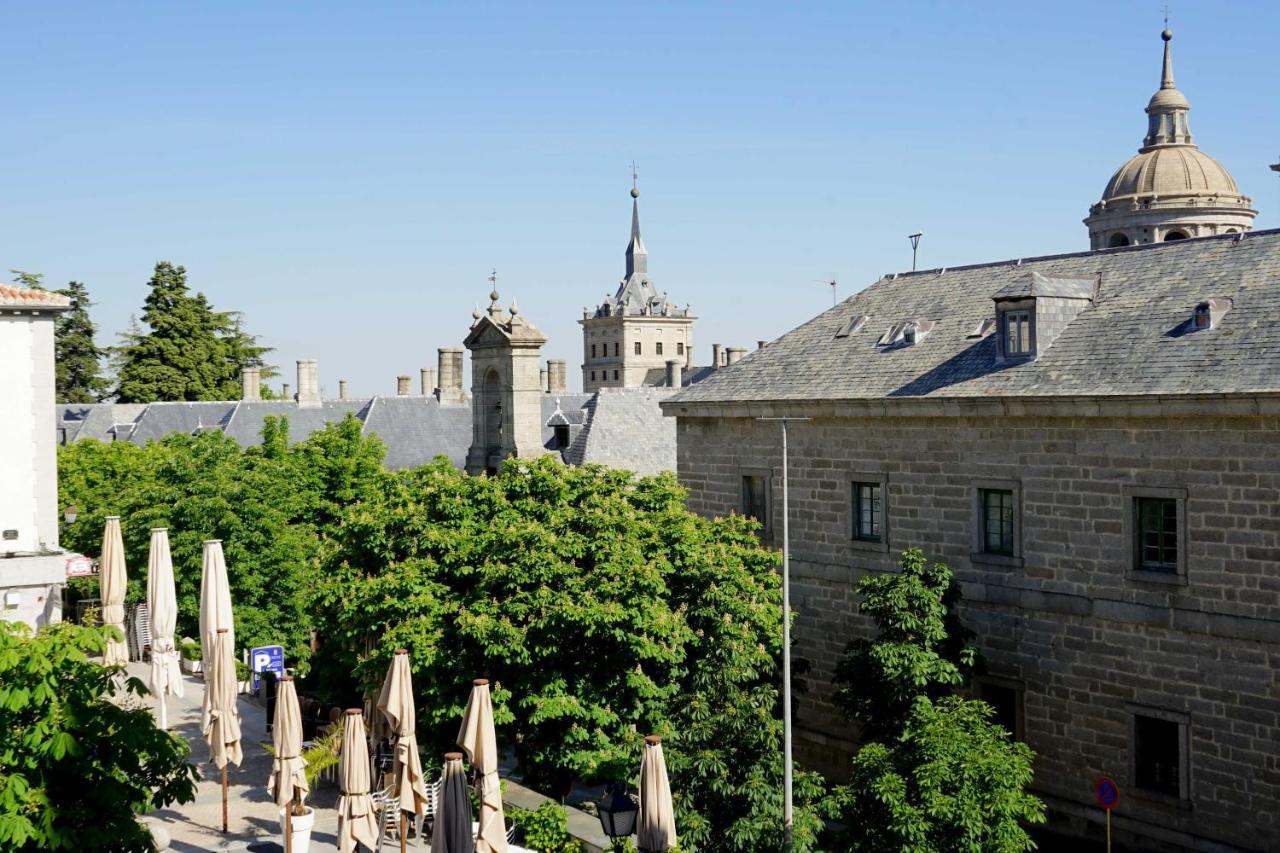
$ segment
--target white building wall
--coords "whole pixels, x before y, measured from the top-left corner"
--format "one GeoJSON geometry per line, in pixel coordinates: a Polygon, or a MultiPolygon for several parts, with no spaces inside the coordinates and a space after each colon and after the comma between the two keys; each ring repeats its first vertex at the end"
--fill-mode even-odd
{"type": "MultiPolygon", "coordinates": [[[[35,318],[28,315],[0,315],[0,553],[31,553],[39,550],[40,540],[37,505],[36,469],[38,458],[36,432],[53,434],[47,429],[35,430],[38,393],[33,369],[35,358],[35,318]]],[[[52,399],[47,419],[42,425],[52,422],[52,399]]]]}

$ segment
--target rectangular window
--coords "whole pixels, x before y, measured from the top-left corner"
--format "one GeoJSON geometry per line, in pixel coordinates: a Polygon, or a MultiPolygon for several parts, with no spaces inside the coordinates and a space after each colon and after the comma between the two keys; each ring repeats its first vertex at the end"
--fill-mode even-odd
{"type": "Polygon", "coordinates": [[[570,428],[566,425],[556,425],[553,429],[555,442],[558,449],[563,449],[568,447],[570,442],[570,428]]]}
{"type": "Polygon", "coordinates": [[[593,369],[590,374],[591,379],[593,382],[596,378],[596,373],[593,369]]]}
{"type": "Polygon", "coordinates": [[[856,482],[852,484],[853,494],[853,513],[854,517],[853,538],[865,541],[877,542],[882,541],[883,512],[881,484],[877,482],[856,482]]]}
{"type": "Polygon", "coordinates": [[[1014,498],[1012,490],[994,489],[981,489],[982,526],[982,549],[985,553],[1010,556],[1014,555],[1014,498]]]}
{"type": "Polygon", "coordinates": [[[663,343],[659,341],[655,345],[655,355],[663,355],[663,343]]]}
{"type": "Polygon", "coordinates": [[[767,481],[764,475],[743,475],[742,480],[742,498],[741,509],[743,514],[755,519],[763,526],[768,523],[767,500],[767,481]]]}
{"type": "Polygon", "coordinates": [[[619,343],[614,341],[614,357],[619,357],[619,343]]]}
{"type": "Polygon", "coordinates": [[[592,343],[591,348],[591,358],[595,358],[597,354],[597,345],[592,343]]]}
{"type": "Polygon", "coordinates": [[[619,372],[617,369],[613,370],[613,378],[615,381],[619,379],[619,372]]]}
{"type": "Polygon", "coordinates": [[[636,341],[634,344],[634,355],[642,355],[642,345],[640,341],[636,341]]]}
{"type": "Polygon", "coordinates": [[[1183,726],[1175,721],[1135,713],[1133,723],[1133,758],[1134,782],[1138,788],[1175,797],[1182,797],[1183,743],[1183,726]]]}
{"type": "Polygon", "coordinates": [[[677,342],[677,355],[685,355],[685,346],[683,342],[677,342]]]}
{"type": "Polygon", "coordinates": [[[1178,508],[1176,499],[1159,497],[1135,497],[1134,502],[1135,534],[1134,553],[1134,567],[1139,570],[1169,573],[1178,573],[1178,508]]]}
{"type": "Polygon", "coordinates": [[[1005,311],[1003,315],[1005,330],[1005,356],[1029,355],[1033,352],[1031,334],[1031,312],[1023,310],[1017,311],[1005,311]]]}

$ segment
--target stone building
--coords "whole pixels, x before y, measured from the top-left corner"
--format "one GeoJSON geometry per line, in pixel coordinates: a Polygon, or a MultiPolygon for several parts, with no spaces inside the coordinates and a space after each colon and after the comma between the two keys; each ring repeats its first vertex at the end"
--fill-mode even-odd
{"type": "Polygon", "coordinates": [[[1148,130],[1139,152],[1116,171],[1106,186],[1102,199],[1090,208],[1090,214],[1084,221],[1089,230],[1091,247],[1095,249],[1165,241],[1249,230],[1257,213],[1225,167],[1194,144],[1188,121],[1190,103],[1174,84],[1171,48],[1172,33],[1166,29],[1162,34],[1165,47],[1160,87],[1147,104],[1148,130]]]}
{"type": "Polygon", "coordinates": [[[51,292],[0,284],[0,410],[4,413],[0,420],[0,618],[27,623],[34,628],[61,620],[62,590],[66,582],[67,556],[59,546],[59,513],[55,437],[47,430],[55,409],[54,320],[69,307],[69,298],[51,292]]]}
{"type": "Polygon", "coordinates": [[[709,516],[741,511],[762,518],[766,541],[779,542],[780,426],[759,417],[806,417],[790,426],[790,514],[797,653],[813,662],[809,690],[797,704],[797,730],[810,763],[838,773],[854,745],[852,731],[830,705],[832,671],[846,641],[870,628],[858,614],[854,585],[866,573],[894,571],[901,550],[914,545],[952,566],[963,589],[962,619],[976,631],[991,672],[977,688],[1009,728],[1037,753],[1035,786],[1066,828],[1099,830],[1089,787],[1099,773],[1114,777],[1123,792],[1114,827],[1145,849],[1280,850],[1280,320],[1280,231],[1262,231],[888,276],[726,370],[662,403],[678,422],[678,473],[695,511],[709,516]]]}
{"type": "Polygon", "coordinates": [[[638,189],[633,185],[631,192],[633,200],[631,238],[626,250],[626,272],[615,293],[608,297],[592,312],[584,309],[582,321],[583,333],[582,381],[584,392],[590,393],[602,388],[631,388],[662,385],[679,387],[693,372],[693,325],[696,318],[688,306],[681,308],[672,303],[665,293],[657,290],[648,271],[647,252],[640,231],[638,211],[638,189]]]}

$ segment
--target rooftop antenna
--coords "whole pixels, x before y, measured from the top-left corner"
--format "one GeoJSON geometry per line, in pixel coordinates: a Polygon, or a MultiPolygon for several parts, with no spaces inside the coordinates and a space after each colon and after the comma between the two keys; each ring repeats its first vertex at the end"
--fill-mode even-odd
{"type": "Polygon", "coordinates": [[[912,272],[916,271],[917,267],[918,251],[918,246],[923,235],[921,231],[908,235],[908,237],[912,246],[913,257],[912,264],[912,272]]]}
{"type": "Polygon", "coordinates": [[[818,283],[827,285],[831,287],[833,306],[838,305],[837,289],[838,285],[837,276],[834,272],[829,280],[814,280],[818,283]]]}

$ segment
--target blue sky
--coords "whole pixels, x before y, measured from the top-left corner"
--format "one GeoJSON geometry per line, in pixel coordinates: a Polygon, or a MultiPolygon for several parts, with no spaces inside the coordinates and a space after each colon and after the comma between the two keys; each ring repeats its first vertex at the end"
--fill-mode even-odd
{"type": "MultiPolygon", "coordinates": [[[[1087,249],[1083,217],[1114,169],[1136,151],[1146,127],[1142,108],[1160,79],[1160,2],[533,4],[117,3],[8,4],[0,145],[0,267],[42,271],[55,287],[74,277],[89,284],[105,343],[139,310],[155,260],[181,262],[218,308],[242,310],[290,381],[297,358],[317,358],[326,392],[348,378],[354,394],[394,393],[396,375],[435,365],[435,347],[459,345],[496,266],[500,291],[550,336],[545,355],[569,360],[571,386],[579,383],[581,311],[618,285],[629,224],[630,160],[639,163],[642,222],[655,283],[695,309],[698,362],[705,362],[712,342],[746,345],[777,336],[830,305],[830,289],[819,283],[837,274],[842,297],[911,262],[907,234],[922,230],[921,266],[951,265],[1087,249]]],[[[1280,159],[1280,113],[1275,100],[1277,3],[1181,4],[1172,11],[1177,84],[1190,99],[1196,142],[1226,165],[1261,212],[1256,227],[1280,227],[1280,179],[1266,167],[1280,159]]]]}

